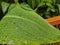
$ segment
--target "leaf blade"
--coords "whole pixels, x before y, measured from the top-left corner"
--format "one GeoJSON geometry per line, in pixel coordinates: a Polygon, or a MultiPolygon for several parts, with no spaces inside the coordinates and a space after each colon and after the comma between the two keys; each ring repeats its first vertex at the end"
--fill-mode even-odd
{"type": "Polygon", "coordinates": [[[1,35],[0,39],[1,43],[0,41],[1,45],[3,43],[10,44],[8,43],[13,44],[17,45],[15,44],[20,45],[18,44],[25,45],[23,44],[27,45],[31,44],[31,45],[35,44],[39,44],[37,45],[42,44],[52,43],[59,42],[60,40],[60,31],[49,24],[42,18],[32,10],[30,11],[26,10],[22,8],[21,7],[20,5],[16,5],[12,10],[9,10],[9,11],[6,15],[1,21],[0,24],[0,34],[1,32],[0,37],[1,35]],[[12,41],[11,43],[9,42],[12,41]],[[24,12],[24,13],[23,14],[23,12],[24,12]],[[27,12],[28,12],[28,13],[27,14],[27,12]],[[28,20],[27,21],[27,19],[28,19],[28,20]],[[31,21],[32,21],[32,22],[31,23],[31,21]],[[19,36],[18,37],[18,35],[19,35],[19,36]]]}

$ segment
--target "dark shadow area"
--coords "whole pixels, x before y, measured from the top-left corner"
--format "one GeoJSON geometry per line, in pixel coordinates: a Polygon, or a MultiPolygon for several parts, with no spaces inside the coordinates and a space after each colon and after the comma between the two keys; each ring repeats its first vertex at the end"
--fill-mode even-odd
{"type": "Polygon", "coordinates": [[[1,45],[10,45],[8,44],[0,44],[1,45]]]}
{"type": "Polygon", "coordinates": [[[21,3],[24,1],[20,0],[17,2],[21,3]]]}
{"type": "MultiPolygon", "coordinates": [[[[1,3],[0,1],[0,20],[3,18],[8,11],[9,7],[10,7],[11,3],[14,3],[9,1],[5,0],[7,1],[3,0],[5,2],[9,2],[10,4],[7,9],[5,13],[3,13],[1,3]]],[[[13,0],[11,0],[11,1],[12,1],[13,0]]]]}
{"type": "Polygon", "coordinates": [[[10,3],[14,3],[14,0],[2,0],[2,1],[10,3]]]}
{"type": "Polygon", "coordinates": [[[0,21],[2,19],[3,15],[3,13],[1,3],[0,4],[0,21]]]}

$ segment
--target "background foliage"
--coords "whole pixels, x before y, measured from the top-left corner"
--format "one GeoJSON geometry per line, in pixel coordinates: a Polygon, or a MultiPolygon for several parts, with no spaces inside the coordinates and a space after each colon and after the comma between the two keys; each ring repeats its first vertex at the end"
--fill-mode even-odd
{"type": "Polygon", "coordinates": [[[60,2],[59,4],[60,0],[56,1],[58,0],[25,0],[25,2],[27,2],[30,6],[31,8],[32,6],[32,10],[33,9],[44,18],[47,18],[55,16],[60,14],[60,2]]]}
{"type": "MultiPolygon", "coordinates": [[[[40,15],[44,18],[47,18],[59,15],[60,13],[60,0],[56,1],[58,0],[19,0],[19,3],[23,3],[21,2],[25,3],[24,2],[30,5],[31,8],[40,15]]],[[[11,4],[12,3],[14,3],[14,0],[0,0],[11,4]]],[[[3,12],[1,12],[2,10],[2,8],[1,10],[2,6],[0,2],[0,15],[1,13],[3,16],[3,12]]],[[[8,5],[6,5],[6,7],[5,11],[6,9],[5,14],[8,9],[8,5]]]]}

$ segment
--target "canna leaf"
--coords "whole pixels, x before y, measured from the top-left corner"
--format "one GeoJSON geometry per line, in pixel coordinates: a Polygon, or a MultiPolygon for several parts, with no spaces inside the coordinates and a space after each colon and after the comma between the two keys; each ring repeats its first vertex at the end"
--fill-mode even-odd
{"type": "MultiPolygon", "coordinates": [[[[55,43],[60,41],[60,31],[49,24],[41,17],[32,10],[27,10],[21,7],[20,4],[15,4],[15,7],[13,9],[9,8],[12,10],[8,10],[8,12],[3,18],[0,22],[0,44],[7,44],[14,45],[12,44],[17,45],[38,45],[42,44],[55,43]]],[[[11,6],[10,5],[10,7],[11,7],[11,6]]]]}

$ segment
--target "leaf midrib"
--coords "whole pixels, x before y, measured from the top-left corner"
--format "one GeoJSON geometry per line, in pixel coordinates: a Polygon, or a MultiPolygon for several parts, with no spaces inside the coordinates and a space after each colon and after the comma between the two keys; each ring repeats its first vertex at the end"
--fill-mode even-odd
{"type": "Polygon", "coordinates": [[[12,18],[16,18],[25,20],[33,23],[39,26],[39,27],[41,26],[37,23],[29,19],[17,16],[13,15],[12,16],[8,15],[10,16],[6,16],[3,18],[10,18],[8,17],[12,18]]]}

